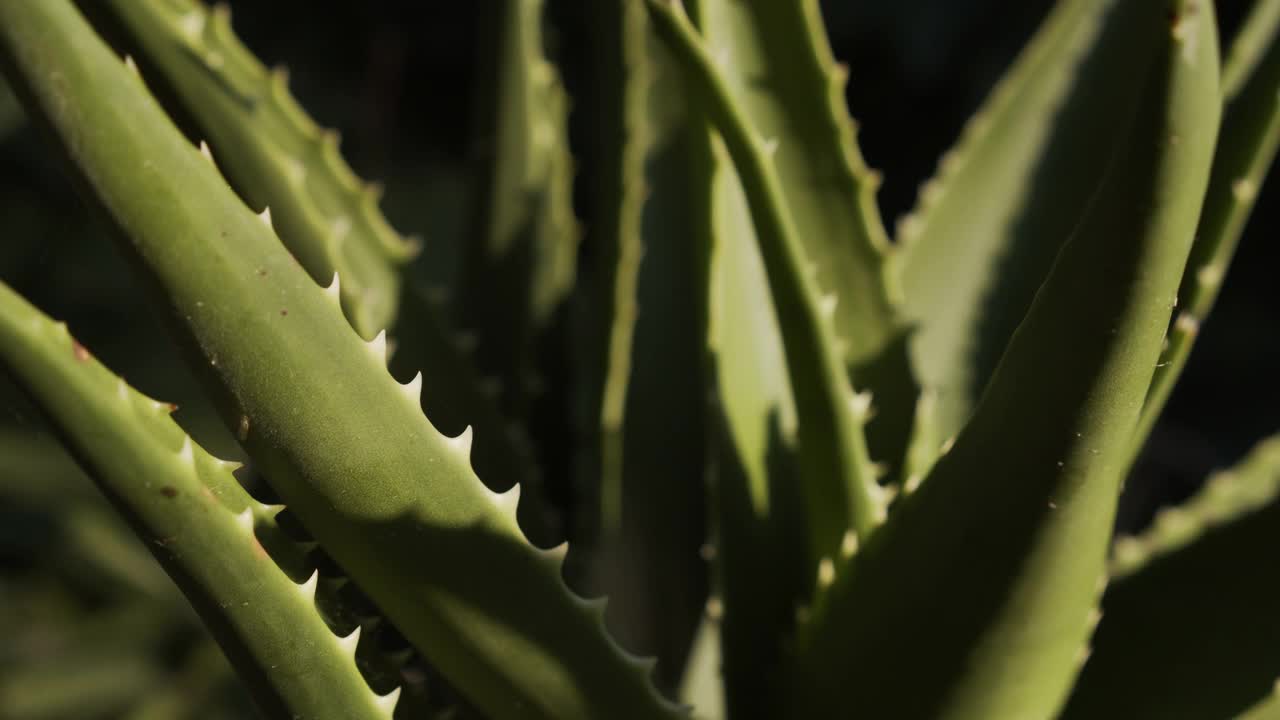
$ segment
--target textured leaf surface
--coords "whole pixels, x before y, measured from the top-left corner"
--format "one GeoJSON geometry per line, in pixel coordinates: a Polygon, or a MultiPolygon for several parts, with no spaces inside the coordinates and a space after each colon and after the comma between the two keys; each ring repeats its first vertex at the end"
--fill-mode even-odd
{"type": "Polygon", "coordinates": [[[421,413],[415,382],[401,387],[386,373],[384,339],[365,344],[348,326],[333,296],[317,286],[282,246],[267,224],[239,201],[213,166],[175,130],[138,79],[91,32],[67,2],[0,1],[0,47],[12,78],[32,100],[28,107],[53,133],[90,199],[118,229],[122,250],[138,262],[211,392],[222,416],[301,522],[389,619],[482,711],[495,716],[574,718],[678,716],[680,711],[658,698],[647,678],[649,664],[623,655],[601,629],[602,604],[574,598],[560,578],[560,552],[538,550],[526,541],[515,520],[518,488],[500,496],[484,486],[469,466],[469,432],[452,439],[436,431],[421,413]]]}
{"type": "Polygon", "coordinates": [[[844,91],[848,70],[834,61],[816,0],[792,2],[701,2],[698,25],[731,93],[756,132],[768,143],[773,166],[807,260],[816,266],[814,283],[820,294],[835,297],[832,324],[857,389],[872,391],[879,408],[869,426],[873,457],[896,470],[902,461],[915,393],[908,364],[889,243],[874,199],[880,177],[866,166],[856,143],[856,130],[845,106],[844,91]]]}
{"type": "MultiPolygon", "coordinates": [[[[1280,672],[1280,582],[1273,568],[1280,527],[1280,436],[1260,443],[1237,467],[1213,475],[1199,495],[1180,507],[1163,511],[1147,534],[1121,540],[1116,546],[1115,571],[1120,575],[1104,596],[1102,621],[1093,640],[1093,650],[1062,718],[1167,718],[1173,720],[1235,717],[1273,695],[1280,672]]],[[[1248,717],[1266,717],[1261,708],[1248,717]]]]}
{"type": "Polygon", "coordinates": [[[1157,358],[1207,182],[1219,114],[1216,33],[1212,11],[1204,2],[1123,4],[1136,31],[1128,37],[1128,62],[1143,68],[1143,91],[1111,110],[1126,134],[1097,199],[1065,246],[1001,360],[973,418],[918,491],[906,497],[888,521],[851,560],[830,572],[831,590],[800,634],[794,716],[882,715],[903,718],[1048,718],[1064,701],[1090,630],[1105,573],[1105,558],[1127,445],[1157,358]]]}
{"type": "Polygon", "coordinates": [[[416,243],[393,230],[379,210],[380,188],[359,180],[339,153],[337,132],[321,129],[290,96],[285,70],[268,71],[233,33],[229,10],[224,4],[211,13],[197,0],[114,0],[105,5],[119,18],[203,131],[222,170],[251,207],[259,211],[269,207],[273,223],[285,243],[316,281],[327,282],[337,271],[343,279],[342,302],[356,330],[367,339],[391,325],[396,317],[400,283],[399,268],[416,254],[416,243]]]}
{"type": "Polygon", "coordinates": [[[1066,0],[1058,4],[1003,79],[968,124],[956,146],[941,159],[937,175],[921,188],[917,208],[900,222],[897,233],[902,248],[901,269],[906,313],[919,330],[912,340],[912,356],[922,384],[936,395],[934,430],[938,443],[953,437],[967,421],[1016,327],[1022,320],[1057,255],[1097,191],[1114,148],[1126,132],[1116,112],[1141,90],[1143,63],[1131,61],[1130,43],[1142,30],[1110,0],[1066,0]]]}
{"type": "Polygon", "coordinates": [[[389,718],[398,693],[381,699],[371,691],[355,667],[354,646],[333,635],[314,606],[314,590],[294,583],[273,563],[253,533],[256,521],[271,518],[273,510],[253,501],[230,474],[235,465],[215,459],[193,443],[169,417],[172,408],[138,394],[109,372],[69,337],[66,326],[47,319],[5,286],[0,287],[0,360],[46,412],[82,465],[131,523],[202,616],[266,711],[301,718],[347,717],[356,718],[389,718]]]}
{"type": "Polygon", "coordinates": [[[1225,111],[1211,178],[1197,232],[1197,237],[1178,295],[1178,312],[1156,370],[1131,451],[1134,456],[1140,451],[1163,410],[1185,366],[1201,326],[1212,309],[1260,190],[1280,148],[1280,0],[1259,1],[1233,45],[1223,79],[1235,84],[1224,88],[1225,111]]]}

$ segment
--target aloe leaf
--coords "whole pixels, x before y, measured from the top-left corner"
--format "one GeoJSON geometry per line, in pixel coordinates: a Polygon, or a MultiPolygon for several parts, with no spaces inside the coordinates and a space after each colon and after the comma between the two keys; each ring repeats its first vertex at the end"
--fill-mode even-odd
{"type": "Polygon", "coordinates": [[[218,460],[199,448],[168,416],[173,408],[140,395],[94,360],[68,333],[65,325],[50,321],[6,287],[0,285],[0,359],[46,412],[76,457],[116,506],[129,518],[137,532],[205,619],[264,708],[271,712],[318,719],[334,711],[351,718],[388,718],[396,698],[374,696],[355,667],[353,639],[339,639],[327,627],[314,606],[314,589],[295,584],[273,563],[254,534],[254,526],[273,511],[249,498],[230,473],[236,465],[218,460]],[[276,667],[301,668],[299,672],[280,673],[276,667]]]}
{"type": "Polygon", "coordinates": [[[936,394],[934,430],[938,443],[953,438],[971,414],[998,361],[1079,218],[1087,208],[1107,168],[1112,148],[1123,139],[1123,123],[1116,123],[1113,110],[1141,91],[1142,64],[1128,61],[1130,37],[1142,29],[1128,25],[1112,0],[1064,0],[1055,7],[1040,29],[965,128],[957,144],[941,160],[937,175],[921,187],[917,208],[897,224],[905,312],[919,327],[910,347],[922,385],[936,394]]]}
{"type": "Polygon", "coordinates": [[[1276,686],[1267,698],[1259,702],[1237,717],[1236,720],[1280,720],[1280,686],[1276,686]]]}
{"type": "MultiPolygon", "coordinates": [[[[511,428],[447,329],[448,309],[402,281],[403,268],[413,255],[416,241],[400,237],[383,217],[376,203],[376,187],[359,182],[338,153],[333,133],[320,130],[288,93],[282,68],[270,73],[234,35],[225,5],[210,13],[195,0],[122,0],[106,4],[128,28],[166,81],[176,89],[187,109],[210,138],[217,163],[253,208],[270,208],[272,224],[290,250],[314,278],[327,282],[338,273],[344,310],[361,336],[369,339],[403,315],[397,334],[397,367],[442,379],[424,392],[423,405],[436,421],[459,431],[469,422],[482,437],[475,450],[477,468],[502,489],[531,477],[534,467],[527,441],[511,428]]],[[[534,524],[544,526],[551,522],[542,516],[534,524]]]]}
{"type": "Polygon", "coordinates": [[[231,193],[217,169],[179,134],[127,64],[119,61],[66,2],[0,1],[0,49],[11,78],[31,100],[26,107],[57,139],[86,195],[115,227],[122,251],[135,259],[210,391],[221,415],[303,525],[403,634],[482,712],[500,716],[579,718],[608,716],[673,717],[681,713],[652,690],[646,661],[624,655],[601,629],[602,603],[581,600],[566,589],[560,573],[563,548],[543,551],[527,543],[514,517],[519,489],[495,494],[477,478],[469,463],[470,432],[451,439],[437,432],[421,413],[416,381],[402,387],[387,374],[385,338],[366,343],[348,326],[336,301],[337,285],[320,289],[281,245],[272,228],[231,193]]]}
{"type": "Polygon", "coordinates": [[[675,689],[706,600],[707,565],[698,552],[706,540],[707,393],[705,387],[705,258],[696,203],[707,191],[708,172],[696,162],[701,129],[684,101],[682,80],[651,31],[643,4],[626,0],[607,0],[590,5],[592,88],[586,111],[600,119],[592,128],[597,162],[586,241],[597,258],[583,310],[589,319],[590,365],[599,375],[588,380],[584,436],[597,441],[597,457],[589,461],[599,468],[601,552],[593,565],[599,580],[613,598],[608,619],[625,646],[658,657],[657,680],[666,688],[675,689]]]}
{"type": "Polygon", "coordinates": [[[1169,333],[1168,343],[1160,357],[1131,451],[1136,456],[1153,429],[1186,364],[1201,326],[1211,312],[1260,189],[1280,147],[1280,0],[1258,1],[1232,48],[1223,77],[1234,84],[1223,89],[1226,105],[1211,180],[1197,231],[1197,238],[1177,297],[1178,313],[1169,333]]]}
{"type": "Polygon", "coordinates": [[[568,98],[555,69],[547,59],[543,45],[543,0],[501,0],[493,10],[493,37],[485,38],[485,69],[476,86],[490,89],[479,111],[483,173],[479,179],[481,203],[476,211],[477,231],[464,252],[455,308],[458,325],[476,333],[478,367],[502,382],[503,406],[514,417],[523,417],[537,381],[540,341],[574,283],[579,232],[572,208],[573,159],[569,154],[567,132],[568,98]]]}
{"type": "Polygon", "coordinates": [[[863,429],[870,410],[870,396],[853,392],[833,320],[839,298],[821,293],[810,257],[802,244],[773,163],[774,146],[754,128],[740,101],[734,95],[725,74],[678,4],[667,0],[648,0],[652,18],[705,106],[743,186],[781,333],[789,380],[795,396],[800,461],[803,473],[811,568],[823,557],[835,554],[847,530],[866,537],[883,518],[884,502],[877,480],[878,471],[869,458],[863,429]]]}
{"type": "Polygon", "coordinates": [[[866,166],[856,142],[856,128],[848,115],[843,94],[849,70],[834,61],[824,30],[818,2],[701,2],[698,26],[711,56],[717,61],[729,91],[758,135],[767,141],[781,190],[807,261],[816,264],[815,288],[836,298],[832,321],[842,354],[857,387],[872,392],[878,409],[868,427],[872,455],[896,473],[902,464],[916,391],[906,355],[905,327],[898,311],[899,296],[890,245],[874,199],[881,178],[866,166]]]}
{"type": "Polygon", "coordinates": [[[1255,0],[1252,9],[1234,38],[1224,60],[1222,84],[1223,96],[1228,104],[1233,102],[1254,75],[1268,54],[1274,54],[1275,37],[1280,28],[1280,3],[1275,0],[1255,0]]]}
{"type": "Polygon", "coordinates": [[[1273,573],[1258,569],[1270,559],[1280,524],[1280,435],[1259,443],[1236,467],[1214,474],[1197,496],[1179,507],[1163,510],[1148,533],[1118,541],[1113,566],[1115,579],[1104,596],[1102,621],[1093,640],[1093,648],[1063,718],[1233,718],[1272,695],[1280,669],[1280,621],[1275,610],[1280,601],[1280,584],[1273,573]]]}
{"type": "Polygon", "coordinates": [[[1047,718],[1065,701],[1106,575],[1105,559],[1130,432],[1136,424],[1193,237],[1194,223],[1207,182],[1219,117],[1216,33],[1212,11],[1205,3],[1185,0],[1171,3],[1126,3],[1110,22],[1139,30],[1127,36],[1128,61],[1142,68],[1143,90],[1111,110],[1111,121],[1124,127],[1124,138],[1095,200],[1062,250],[1001,360],[972,418],[917,492],[905,497],[886,524],[849,560],[823,574],[831,587],[800,632],[794,681],[794,716],[890,715],[903,718],[1047,718]],[[1054,382],[1034,381],[1049,372],[1054,382]]]}
{"type": "Polygon", "coordinates": [[[339,153],[337,132],[320,128],[290,96],[284,69],[267,70],[232,31],[229,7],[220,4],[212,13],[197,0],[114,0],[104,4],[123,24],[205,134],[221,169],[250,206],[260,211],[269,207],[273,223],[285,243],[316,281],[327,282],[337,271],[343,279],[342,302],[356,330],[367,339],[394,323],[401,284],[399,268],[414,257],[418,243],[393,231],[379,209],[380,187],[360,181],[339,153]]]}

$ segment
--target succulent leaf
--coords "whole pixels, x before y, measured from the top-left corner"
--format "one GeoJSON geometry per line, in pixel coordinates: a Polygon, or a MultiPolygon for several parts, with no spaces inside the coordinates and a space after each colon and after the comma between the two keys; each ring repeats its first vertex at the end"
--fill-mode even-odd
{"type": "Polygon", "coordinates": [[[400,283],[399,268],[415,256],[418,243],[395,232],[380,212],[378,187],[360,180],[339,154],[337,132],[320,128],[293,99],[283,67],[270,72],[234,35],[228,6],[219,4],[212,12],[197,0],[114,0],[103,4],[122,22],[145,55],[206,135],[213,153],[209,154],[251,207],[262,209],[289,248],[317,282],[327,282],[336,271],[343,277],[342,302],[356,330],[367,339],[392,324],[396,317],[400,283]]]}
{"type": "Polygon", "coordinates": [[[215,168],[177,132],[137,77],[96,37],[68,1],[29,3],[0,1],[0,50],[11,79],[30,100],[27,108],[52,132],[89,200],[116,228],[122,251],[136,260],[212,395],[221,415],[304,526],[396,626],[483,712],[501,716],[580,718],[608,716],[675,717],[683,713],[657,695],[647,677],[649,665],[622,653],[601,628],[602,605],[572,596],[559,574],[563,551],[543,551],[527,543],[514,517],[519,487],[500,495],[483,486],[469,465],[469,432],[452,439],[436,431],[385,369],[385,343],[363,341],[267,226],[231,192],[215,168]]]}
{"type": "Polygon", "coordinates": [[[1112,112],[1141,91],[1142,63],[1131,61],[1130,37],[1143,31],[1111,0],[1067,0],[1057,4],[1026,48],[966,126],[957,144],[941,158],[936,176],[921,187],[916,209],[897,224],[905,313],[918,327],[910,348],[922,385],[936,395],[933,423],[936,443],[953,438],[969,417],[1002,354],[1065,241],[1094,196],[1124,130],[1112,112]]]}
{"type": "Polygon", "coordinates": [[[803,627],[798,641],[793,714],[803,716],[862,714],[914,718],[1052,717],[1065,698],[1092,625],[1127,447],[1162,341],[1207,181],[1219,116],[1216,31],[1212,9],[1202,2],[1122,3],[1110,23],[1139,30],[1126,37],[1129,61],[1142,67],[1143,90],[1113,109],[1112,120],[1126,129],[1097,197],[1068,240],[1003,356],[970,421],[918,490],[904,498],[888,521],[844,566],[833,567],[831,589],[803,627]],[[1052,372],[1053,382],[1032,382],[1052,372]]]}
{"type": "Polygon", "coordinates": [[[1280,0],[1264,0],[1257,3],[1233,45],[1224,72],[1224,81],[1233,83],[1224,88],[1225,110],[1210,183],[1193,248],[1178,295],[1176,317],[1170,328],[1167,346],[1162,351],[1130,452],[1135,456],[1148,438],[1186,364],[1202,323],[1210,314],[1260,190],[1280,146],[1280,0]]]}
{"type": "Polygon", "coordinates": [[[845,532],[850,528],[865,537],[882,521],[884,502],[877,480],[879,473],[869,458],[863,430],[870,410],[852,388],[834,323],[835,302],[821,291],[812,268],[816,267],[802,244],[774,164],[772,142],[759,134],[730,85],[726,74],[678,4],[667,0],[647,0],[656,27],[681,64],[690,83],[703,102],[742,183],[781,334],[788,375],[795,398],[799,455],[803,478],[809,541],[808,567],[816,567],[820,558],[836,553],[845,532]]]}
{"type": "Polygon", "coordinates": [[[496,20],[492,25],[493,36],[484,45],[486,67],[477,84],[492,91],[483,98],[478,120],[482,128],[480,204],[476,211],[476,234],[465,250],[456,311],[458,325],[476,333],[478,341],[476,361],[483,372],[495,375],[501,383],[504,409],[513,417],[523,417],[533,393],[541,341],[574,282],[579,231],[572,207],[573,158],[569,154],[567,132],[568,98],[555,69],[547,57],[543,45],[544,0],[501,0],[492,11],[496,20]]]}
{"type": "Polygon", "coordinates": [[[394,696],[387,703],[369,688],[355,666],[354,652],[345,652],[308,597],[299,594],[298,586],[275,565],[253,533],[257,518],[270,519],[274,510],[251,499],[230,473],[237,465],[216,459],[194,444],[169,416],[170,407],[140,395],[103,367],[69,336],[66,326],[49,320],[7,288],[0,284],[0,359],[47,413],[66,443],[102,490],[130,520],[139,535],[199,611],[266,712],[298,717],[389,718],[394,696]]]}
{"type": "Polygon", "coordinates": [[[592,90],[584,110],[602,119],[593,129],[597,167],[586,239],[598,260],[582,310],[590,319],[592,355],[586,362],[604,373],[588,391],[585,438],[599,436],[597,457],[590,465],[600,484],[599,555],[594,564],[599,580],[612,597],[608,618],[625,645],[657,656],[659,682],[675,690],[706,600],[707,562],[698,554],[706,539],[707,392],[705,388],[705,259],[697,206],[709,186],[707,171],[697,161],[702,125],[684,100],[682,78],[651,32],[643,4],[627,0],[609,0],[591,4],[592,90]]]}

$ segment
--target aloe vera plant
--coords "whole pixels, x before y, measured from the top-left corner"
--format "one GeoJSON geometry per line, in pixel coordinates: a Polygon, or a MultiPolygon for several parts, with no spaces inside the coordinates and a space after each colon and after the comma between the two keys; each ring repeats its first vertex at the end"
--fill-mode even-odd
{"type": "MultiPolygon", "coordinates": [[[[219,459],[195,439],[199,423],[133,388],[58,322],[0,283],[0,364],[185,597],[264,716],[285,718],[470,717],[1262,718],[1280,716],[1280,585],[1267,573],[1280,505],[1280,448],[1272,437],[1137,536],[1114,537],[1120,494],[1210,311],[1280,140],[1280,0],[1259,0],[1224,52],[1208,0],[1061,0],[889,235],[875,200],[881,178],[866,164],[843,95],[851,71],[834,60],[817,0],[608,0],[570,5],[592,30],[580,103],[572,103],[546,42],[540,0],[495,1],[486,48],[474,220],[451,286],[427,288],[414,268],[443,260],[430,231],[410,240],[382,216],[379,187],[358,178],[341,156],[336,133],[321,128],[233,31],[229,10],[189,0],[0,0],[0,63],[22,106],[111,236],[246,463],[219,459]],[[575,152],[597,182],[575,188],[575,152]],[[590,118],[570,143],[572,112],[590,118]]],[[[0,678],[0,715],[61,718],[127,711],[131,717],[218,716],[160,684],[146,660],[156,636],[127,614],[132,661],[69,686],[0,678]]],[[[185,610],[102,507],[67,496],[43,502],[64,508],[69,546],[168,629],[191,625],[185,610]]],[[[208,689],[224,671],[209,643],[194,644],[181,686],[208,689]]],[[[4,451],[48,475],[39,445],[4,451]]]]}

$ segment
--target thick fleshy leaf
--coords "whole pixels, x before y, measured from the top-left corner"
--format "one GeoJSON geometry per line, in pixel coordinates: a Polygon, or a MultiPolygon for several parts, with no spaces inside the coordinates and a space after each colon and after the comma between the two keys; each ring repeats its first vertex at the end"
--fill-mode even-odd
{"type": "Polygon", "coordinates": [[[890,716],[900,718],[1047,718],[1057,712],[1075,676],[1105,576],[1105,560],[1127,448],[1157,359],[1206,186],[1219,118],[1217,44],[1213,12],[1202,2],[1121,3],[1109,23],[1126,29],[1127,62],[1141,67],[1143,90],[1109,110],[1126,135],[1089,210],[1065,245],[993,374],[972,419],[918,490],[905,498],[866,545],[824,575],[831,588],[801,630],[793,696],[795,716],[890,716]]]}
{"type": "Polygon", "coordinates": [[[658,696],[647,678],[649,663],[624,655],[601,629],[602,603],[583,601],[568,591],[560,575],[562,551],[540,550],[527,543],[515,519],[518,487],[502,495],[489,490],[471,470],[469,432],[452,439],[437,432],[420,410],[416,381],[402,387],[387,374],[385,337],[366,343],[347,325],[335,296],[317,285],[282,246],[269,224],[232,194],[217,169],[177,132],[128,64],[117,59],[65,0],[37,3],[0,1],[0,51],[11,79],[29,100],[28,111],[56,138],[87,198],[114,225],[121,250],[135,260],[227,423],[302,524],[386,615],[466,697],[487,714],[566,718],[601,717],[624,707],[629,717],[674,717],[681,712],[658,696]]]}

